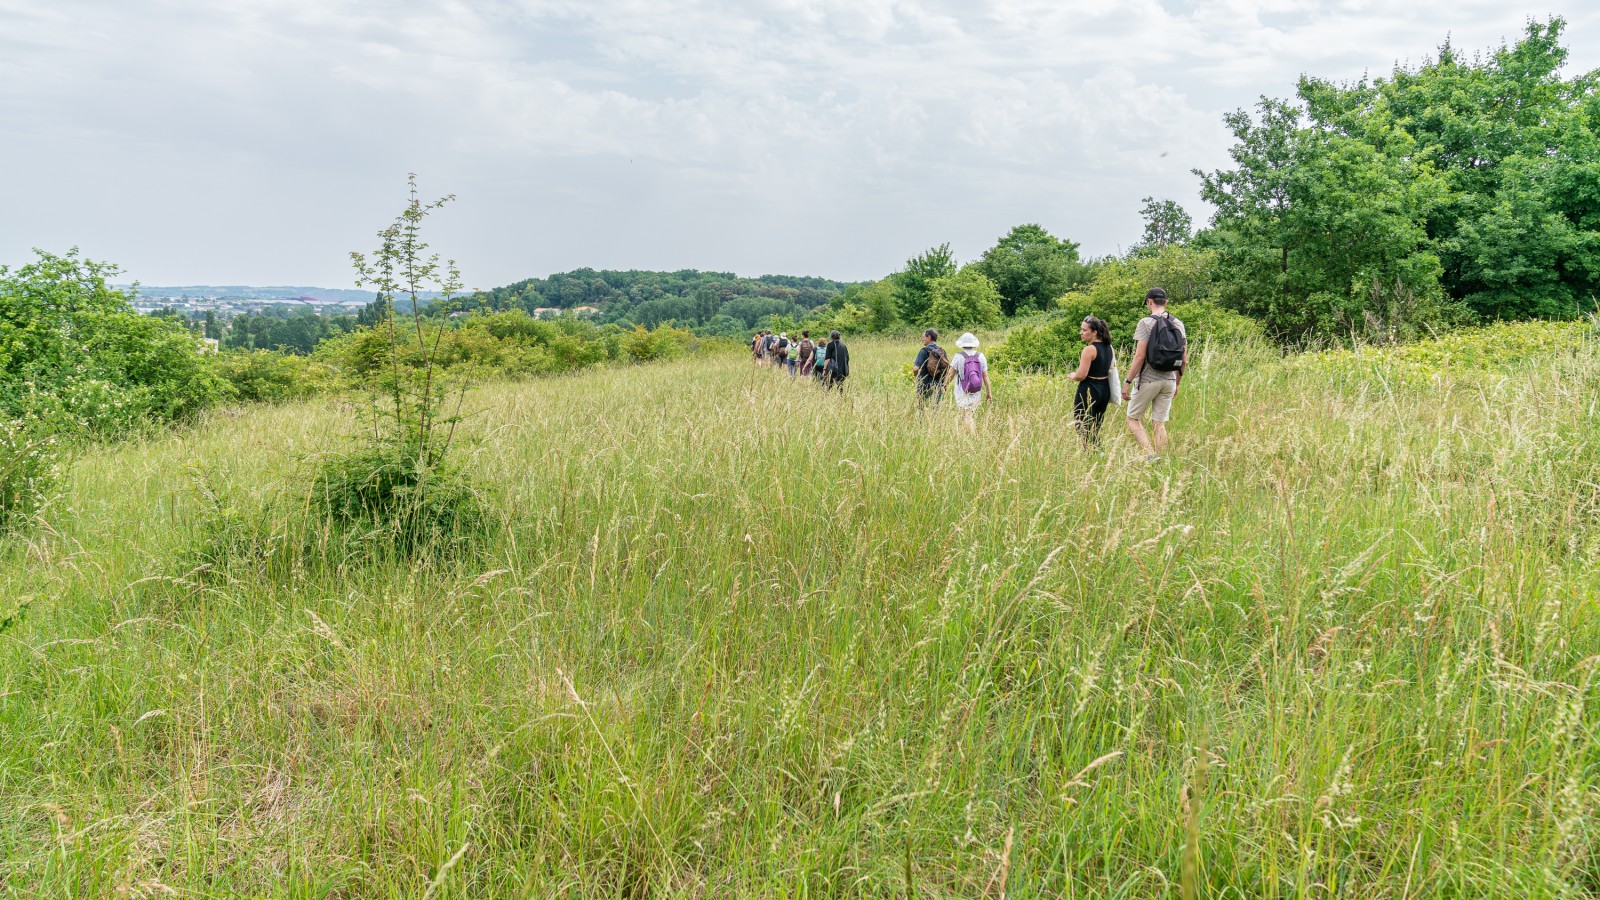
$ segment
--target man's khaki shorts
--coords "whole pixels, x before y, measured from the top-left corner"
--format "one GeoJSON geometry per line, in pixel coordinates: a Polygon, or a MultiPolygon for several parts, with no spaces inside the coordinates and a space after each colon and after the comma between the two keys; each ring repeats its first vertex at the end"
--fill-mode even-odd
{"type": "Polygon", "coordinates": [[[1178,383],[1175,379],[1158,379],[1140,378],[1133,391],[1126,409],[1126,414],[1129,419],[1142,419],[1148,409],[1153,422],[1167,422],[1169,417],[1173,398],[1176,392],[1178,383]]]}

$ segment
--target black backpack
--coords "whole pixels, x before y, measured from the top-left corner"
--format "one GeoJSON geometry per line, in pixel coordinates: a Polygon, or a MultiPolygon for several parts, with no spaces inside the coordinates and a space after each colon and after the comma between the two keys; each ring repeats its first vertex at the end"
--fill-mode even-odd
{"type": "Polygon", "coordinates": [[[1167,314],[1152,316],[1153,323],[1147,340],[1146,363],[1156,371],[1169,372],[1181,370],[1186,350],[1186,338],[1180,329],[1167,314]]]}

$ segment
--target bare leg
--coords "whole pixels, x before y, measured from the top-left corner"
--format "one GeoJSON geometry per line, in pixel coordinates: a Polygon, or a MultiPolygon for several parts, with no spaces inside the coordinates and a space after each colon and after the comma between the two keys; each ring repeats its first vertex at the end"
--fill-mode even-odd
{"type": "Polygon", "coordinates": [[[1164,422],[1153,422],[1154,442],[1154,452],[1163,455],[1166,451],[1169,439],[1167,431],[1164,422]]]}
{"type": "MultiPolygon", "coordinates": [[[[1128,428],[1147,456],[1154,454],[1149,436],[1142,422],[1138,419],[1127,418],[1128,428]]],[[[1155,423],[1159,434],[1164,435],[1164,430],[1160,423],[1155,423]]]]}

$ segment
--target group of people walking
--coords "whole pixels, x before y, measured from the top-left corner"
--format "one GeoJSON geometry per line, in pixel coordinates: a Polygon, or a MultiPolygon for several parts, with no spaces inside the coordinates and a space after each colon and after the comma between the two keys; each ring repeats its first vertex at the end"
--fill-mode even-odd
{"type": "MultiPolygon", "coordinates": [[[[1107,322],[1091,314],[1081,322],[1079,336],[1084,344],[1076,369],[1066,376],[1078,383],[1073,412],[1074,423],[1086,444],[1098,445],[1105,416],[1112,405],[1124,405],[1128,429],[1149,461],[1158,459],[1170,442],[1166,424],[1189,358],[1186,330],[1182,322],[1167,311],[1168,297],[1164,288],[1150,288],[1145,299],[1147,315],[1139,320],[1134,332],[1135,351],[1125,378],[1119,380],[1119,369],[1107,322]],[[1143,421],[1148,416],[1152,426],[1147,430],[1143,421]]],[[[988,361],[976,336],[969,332],[958,337],[953,355],[939,345],[937,329],[927,328],[913,365],[918,403],[924,406],[940,404],[948,390],[967,427],[975,427],[975,413],[984,402],[993,400],[988,361]]],[[[795,378],[814,377],[827,389],[841,389],[849,374],[849,352],[838,331],[832,331],[827,342],[816,343],[805,330],[795,342],[786,333],[764,330],[755,335],[751,345],[755,365],[768,365],[795,378]]]]}
{"type": "MultiPolygon", "coordinates": [[[[1134,331],[1135,352],[1126,377],[1118,384],[1118,368],[1107,322],[1095,316],[1087,316],[1080,325],[1079,337],[1084,343],[1076,369],[1067,376],[1079,384],[1074,399],[1074,421],[1085,442],[1096,446],[1108,407],[1125,404],[1128,428],[1149,461],[1164,453],[1169,441],[1166,425],[1189,354],[1184,324],[1167,311],[1168,296],[1159,286],[1146,292],[1146,313],[1134,331]],[[1153,426],[1147,431],[1143,421],[1147,413],[1153,426]]],[[[952,385],[956,404],[970,423],[979,404],[992,398],[986,357],[978,351],[979,340],[969,332],[957,339],[958,353],[951,355],[937,344],[938,332],[929,328],[914,363],[919,403],[939,403],[948,384],[952,385]]]]}
{"type": "Polygon", "coordinates": [[[809,330],[801,331],[799,341],[792,341],[785,331],[775,334],[770,330],[763,330],[755,335],[751,345],[754,363],[758,366],[767,365],[780,372],[786,371],[791,378],[815,378],[824,388],[841,390],[850,372],[848,349],[837,330],[831,331],[828,341],[819,343],[812,340],[809,330]]]}

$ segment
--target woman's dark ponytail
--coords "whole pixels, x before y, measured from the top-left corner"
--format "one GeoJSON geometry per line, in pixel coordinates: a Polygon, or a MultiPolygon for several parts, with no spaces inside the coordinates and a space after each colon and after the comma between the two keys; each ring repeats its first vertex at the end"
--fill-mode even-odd
{"type": "Polygon", "coordinates": [[[1084,322],[1095,334],[1098,340],[1103,342],[1110,343],[1109,327],[1105,321],[1092,315],[1085,318],[1084,322]]]}

